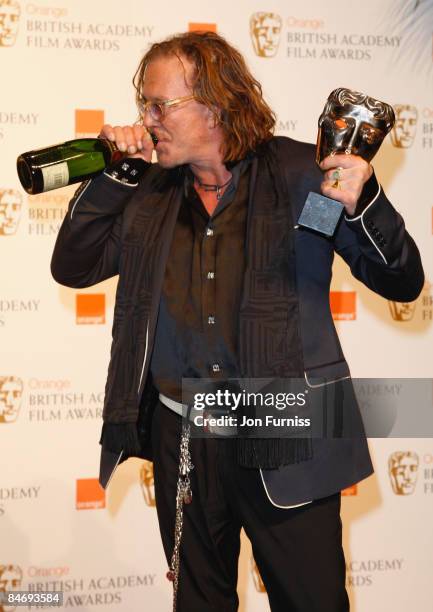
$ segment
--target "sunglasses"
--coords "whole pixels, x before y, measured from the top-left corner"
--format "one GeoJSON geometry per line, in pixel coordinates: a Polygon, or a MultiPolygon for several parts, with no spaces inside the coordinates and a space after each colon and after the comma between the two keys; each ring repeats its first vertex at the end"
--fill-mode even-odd
{"type": "Polygon", "coordinates": [[[194,99],[195,97],[194,95],[190,95],[186,96],[172,99],[161,102],[143,101],[138,102],[139,111],[142,117],[148,111],[150,115],[155,121],[160,121],[164,118],[167,107],[172,107],[184,102],[194,99]]]}

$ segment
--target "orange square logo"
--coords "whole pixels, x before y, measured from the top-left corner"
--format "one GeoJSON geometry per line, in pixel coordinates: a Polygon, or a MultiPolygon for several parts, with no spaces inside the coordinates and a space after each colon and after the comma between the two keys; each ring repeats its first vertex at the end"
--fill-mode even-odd
{"type": "Polygon", "coordinates": [[[76,510],[91,509],[98,509],[105,508],[105,491],[100,485],[98,479],[94,478],[89,479],[78,479],[76,482],[76,510]]]}
{"type": "Polygon", "coordinates": [[[105,294],[76,294],[76,324],[105,324],[105,294]]]}
{"type": "Polygon", "coordinates": [[[352,291],[330,291],[330,303],[332,315],[334,320],[356,320],[356,292],[352,291]]]}
{"type": "Polygon", "coordinates": [[[105,122],[103,110],[87,110],[75,109],[75,135],[77,138],[88,137],[97,137],[101,129],[105,122]]]}
{"type": "Polygon", "coordinates": [[[341,491],[341,495],[344,496],[353,496],[357,495],[357,484],[355,484],[341,491]]]}
{"type": "Polygon", "coordinates": [[[217,33],[217,27],[216,23],[192,23],[190,22],[188,26],[188,30],[191,32],[208,32],[208,31],[217,33]]]}

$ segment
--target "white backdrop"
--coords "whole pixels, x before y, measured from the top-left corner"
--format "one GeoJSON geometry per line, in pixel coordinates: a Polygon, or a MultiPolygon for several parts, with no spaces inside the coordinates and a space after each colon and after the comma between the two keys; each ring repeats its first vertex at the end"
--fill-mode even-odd
{"type": "MultiPolygon", "coordinates": [[[[79,292],[58,286],[50,277],[49,262],[57,231],[73,189],[69,188],[29,198],[20,187],[14,166],[17,155],[27,150],[98,132],[103,122],[127,123],[136,119],[131,78],[148,44],[198,23],[214,27],[242,51],[278,116],[278,133],[314,143],[319,115],[330,90],[343,85],[394,104],[400,124],[392,139],[387,138],[373,164],[380,181],[420,247],[428,279],[432,277],[432,153],[433,145],[432,52],[433,6],[432,0],[299,1],[197,1],[147,3],[137,0],[0,1],[0,56],[1,78],[0,115],[0,241],[1,279],[0,310],[0,581],[8,576],[20,579],[22,588],[64,589],[66,606],[80,611],[105,610],[132,612],[170,609],[171,586],[165,578],[166,566],[159,538],[149,465],[131,459],[119,468],[105,496],[96,484],[103,391],[109,352],[115,279],[79,292]],[[250,17],[259,12],[272,13],[273,31],[266,52],[250,36],[250,17]]],[[[433,530],[433,441],[429,439],[378,439],[369,442],[377,474],[350,490],[343,499],[344,537],[352,611],[358,612],[432,611],[433,530]],[[406,484],[393,489],[387,466],[390,457],[408,464],[406,484]]],[[[354,377],[432,377],[431,358],[433,291],[430,281],[413,305],[392,304],[365,289],[351,277],[343,261],[335,261],[332,302],[336,324],[354,377]]],[[[240,567],[241,612],[267,611],[268,602],[251,562],[249,542],[244,538],[240,567]]]]}

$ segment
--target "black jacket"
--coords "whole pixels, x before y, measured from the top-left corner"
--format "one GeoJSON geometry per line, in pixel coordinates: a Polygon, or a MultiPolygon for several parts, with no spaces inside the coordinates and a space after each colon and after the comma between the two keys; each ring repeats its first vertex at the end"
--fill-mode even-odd
{"type": "MultiPolygon", "coordinates": [[[[177,169],[167,171],[154,164],[147,171],[137,188],[131,188],[102,175],[81,188],[73,198],[59,234],[52,260],[52,274],[58,282],[70,287],[87,287],[119,274],[113,329],[113,341],[106,390],[104,409],[127,423],[141,399],[148,375],[166,259],[184,187],[177,169]],[[139,277],[144,274],[150,275],[150,294],[140,294],[139,277]]],[[[342,220],[332,241],[307,230],[297,229],[295,238],[296,274],[300,314],[301,338],[307,386],[313,378],[323,379],[328,391],[343,390],[351,409],[356,406],[348,368],[336,332],[330,310],[329,295],[334,252],[338,253],[349,265],[353,275],[374,291],[388,299],[407,302],[415,299],[422,289],[424,278],[418,248],[405,230],[403,220],[380,190],[358,218],[342,220]]],[[[329,495],[366,477],[373,472],[366,440],[361,425],[354,438],[313,440],[313,459],[274,470],[260,470],[270,502],[282,507],[329,495]]],[[[315,146],[276,136],[271,143],[280,157],[295,218],[299,216],[309,191],[319,192],[322,175],[315,163],[315,146]]],[[[117,457],[103,451],[103,460],[109,459],[108,472],[115,468],[117,457]]],[[[249,191],[254,194],[254,158],[249,191]]],[[[360,414],[355,407],[355,421],[360,414]]]]}

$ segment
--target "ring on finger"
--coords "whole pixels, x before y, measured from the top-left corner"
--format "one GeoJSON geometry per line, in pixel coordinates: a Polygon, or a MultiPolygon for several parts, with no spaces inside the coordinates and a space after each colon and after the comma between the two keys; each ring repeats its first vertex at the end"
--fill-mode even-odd
{"type": "Polygon", "coordinates": [[[332,188],[340,189],[341,173],[342,167],[337,167],[332,173],[331,178],[335,181],[331,184],[332,188]]]}

